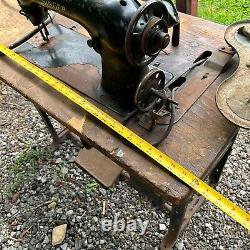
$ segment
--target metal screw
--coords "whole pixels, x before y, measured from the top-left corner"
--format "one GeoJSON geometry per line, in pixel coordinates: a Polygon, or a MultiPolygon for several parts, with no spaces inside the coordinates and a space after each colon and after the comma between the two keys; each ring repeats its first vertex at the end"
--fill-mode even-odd
{"type": "Polygon", "coordinates": [[[91,49],[94,45],[93,40],[92,39],[88,39],[90,40],[87,40],[87,44],[91,49]]]}

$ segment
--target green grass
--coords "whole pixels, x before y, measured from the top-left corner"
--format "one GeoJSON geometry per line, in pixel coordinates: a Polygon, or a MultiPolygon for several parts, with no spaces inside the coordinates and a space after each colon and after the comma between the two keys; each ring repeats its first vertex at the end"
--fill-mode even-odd
{"type": "Polygon", "coordinates": [[[57,170],[57,177],[58,175],[59,179],[64,180],[67,178],[68,174],[66,170],[68,169],[65,167],[63,167],[57,170]]]}
{"type": "Polygon", "coordinates": [[[93,193],[98,189],[99,185],[95,180],[94,180],[90,181],[90,182],[86,184],[85,188],[85,192],[89,194],[93,193]]]}
{"type": "Polygon", "coordinates": [[[225,24],[230,24],[240,20],[249,19],[250,19],[250,0],[216,0],[218,1],[212,0],[199,0],[199,3],[198,16],[218,23],[225,24]]]}
{"type": "MultiPolygon", "coordinates": [[[[250,19],[250,0],[198,0],[198,16],[203,18],[204,19],[210,20],[219,23],[228,25],[238,21],[246,19],[250,19]]],[[[173,3],[177,1],[173,0],[173,3]]]]}
{"type": "Polygon", "coordinates": [[[44,150],[39,150],[35,148],[31,147],[28,148],[28,149],[19,154],[13,163],[8,170],[9,174],[12,178],[8,185],[7,185],[5,189],[5,193],[9,196],[18,191],[23,185],[29,181],[31,177],[38,173],[38,166],[40,162],[45,160],[49,156],[49,152],[44,150]]]}

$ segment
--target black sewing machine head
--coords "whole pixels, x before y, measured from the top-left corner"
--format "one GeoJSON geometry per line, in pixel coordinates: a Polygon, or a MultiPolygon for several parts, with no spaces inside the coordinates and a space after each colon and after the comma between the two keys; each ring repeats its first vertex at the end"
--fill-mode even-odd
{"type": "MultiPolygon", "coordinates": [[[[104,94],[109,96],[116,101],[119,105],[128,110],[128,114],[134,113],[134,109],[144,114],[150,112],[152,123],[147,129],[151,130],[154,126],[154,121],[157,117],[161,117],[170,111],[171,107],[174,103],[170,92],[165,88],[166,84],[166,74],[162,71],[150,65],[163,49],[169,45],[170,41],[169,28],[173,27],[172,46],[178,46],[179,42],[180,25],[178,15],[174,5],[171,0],[155,0],[147,1],[142,5],[136,0],[77,0],[73,1],[61,0],[18,0],[21,7],[21,14],[25,15],[35,26],[43,25],[48,16],[48,10],[52,10],[72,19],[82,25],[89,33],[91,38],[88,42],[88,46],[92,48],[101,55],[102,72],[101,88],[104,94]]],[[[112,110],[119,112],[117,108],[112,106],[112,110]]]]}

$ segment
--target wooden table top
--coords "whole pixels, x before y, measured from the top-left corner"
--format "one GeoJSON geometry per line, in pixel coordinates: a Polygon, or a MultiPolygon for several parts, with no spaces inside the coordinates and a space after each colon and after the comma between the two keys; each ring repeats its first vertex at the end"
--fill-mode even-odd
{"type": "MultiPolygon", "coordinates": [[[[92,119],[86,112],[39,80],[30,73],[18,66],[6,57],[0,57],[0,79],[10,86],[15,89],[32,102],[42,108],[49,114],[76,134],[90,142],[93,146],[106,155],[130,173],[140,179],[157,193],[174,204],[177,204],[187,198],[191,191],[188,187],[165,170],[147,158],[140,152],[126,145],[111,131],[101,124],[92,119]],[[122,159],[116,156],[117,151],[122,149],[123,153],[122,159]]],[[[238,129],[224,118],[217,109],[215,101],[215,93],[220,81],[218,78],[205,92],[173,128],[170,134],[159,148],[176,161],[180,163],[199,177],[204,178],[216,163],[221,155],[232,141],[238,130],[238,129]]],[[[177,75],[185,69],[200,54],[206,50],[213,50],[221,45],[225,44],[223,36],[226,27],[188,15],[181,14],[181,45],[177,48],[172,48],[171,46],[167,48],[168,55],[165,56],[167,70],[177,75]]],[[[71,27],[73,23],[80,33],[86,32],[79,25],[68,19],[58,16],[55,21],[67,27],[71,27]]],[[[5,24],[4,27],[0,26],[0,43],[8,44],[13,41],[6,40],[4,35],[9,26],[5,24]]],[[[18,30],[14,30],[16,39],[23,37],[23,29],[18,30]]],[[[5,14],[1,11],[0,16],[5,14]]],[[[18,19],[19,15],[14,17],[18,19]]]]}

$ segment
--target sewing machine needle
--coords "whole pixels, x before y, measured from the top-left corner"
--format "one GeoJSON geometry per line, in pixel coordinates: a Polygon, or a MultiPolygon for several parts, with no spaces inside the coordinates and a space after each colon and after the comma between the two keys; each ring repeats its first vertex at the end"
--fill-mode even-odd
{"type": "Polygon", "coordinates": [[[42,26],[38,27],[40,28],[40,34],[41,34],[44,41],[49,41],[49,36],[48,38],[49,34],[48,30],[45,24],[43,23],[42,22],[42,26]],[[43,31],[44,28],[44,33],[43,31]]]}
{"type": "Polygon", "coordinates": [[[47,28],[47,27],[43,21],[42,26],[45,32],[46,37],[48,38],[49,34],[49,32],[47,28]]]}
{"type": "Polygon", "coordinates": [[[45,32],[46,40],[47,41],[49,41],[49,32],[47,28],[47,27],[43,21],[42,26],[45,32]]]}

